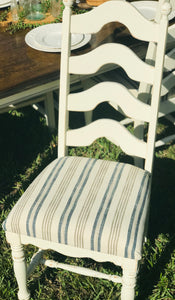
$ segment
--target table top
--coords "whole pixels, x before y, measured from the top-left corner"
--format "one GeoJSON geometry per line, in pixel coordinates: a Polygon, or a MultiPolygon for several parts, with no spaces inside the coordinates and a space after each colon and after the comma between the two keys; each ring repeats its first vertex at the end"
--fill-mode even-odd
{"type": "Polygon", "coordinates": [[[12,35],[8,33],[1,30],[0,33],[0,38],[1,42],[0,53],[0,98],[14,93],[22,89],[30,88],[38,84],[43,83],[59,76],[60,54],[56,53],[48,53],[40,51],[35,50],[29,47],[25,42],[25,35],[28,31],[19,31],[12,35]]]}
{"type": "MultiPolygon", "coordinates": [[[[0,39],[1,43],[0,52],[0,98],[6,97],[18,92],[23,91],[54,80],[59,79],[60,67],[60,53],[52,53],[39,51],[31,48],[25,42],[25,36],[28,31],[19,31],[12,35],[0,28],[0,39]]],[[[72,51],[72,55],[86,52],[96,47],[100,44],[107,42],[113,42],[124,39],[127,41],[127,39],[128,33],[121,24],[114,22],[104,26],[100,32],[92,36],[92,38],[88,44],[82,48],[72,51]]],[[[132,40],[128,40],[128,41],[132,46],[134,44],[132,40]]]]}

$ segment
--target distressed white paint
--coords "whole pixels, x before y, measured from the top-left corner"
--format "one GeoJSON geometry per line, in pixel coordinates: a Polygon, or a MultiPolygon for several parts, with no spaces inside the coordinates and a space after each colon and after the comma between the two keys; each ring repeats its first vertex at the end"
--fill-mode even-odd
{"type": "Polygon", "coordinates": [[[140,59],[138,57],[133,51],[124,45],[118,44],[109,43],[100,46],[92,51],[87,53],[83,55],[75,56],[70,57],[69,68],[69,72],[77,74],[89,74],[97,72],[103,65],[112,63],[120,66],[125,69],[126,72],[133,80],[146,82],[152,84],[154,76],[154,68],[151,66],[145,63],[140,59]]]}
{"type": "Polygon", "coordinates": [[[93,141],[101,137],[105,137],[109,140],[115,144],[119,144],[123,151],[129,155],[142,157],[146,158],[146,143],[138,139],[133,135],[123,126],[118,122],[108,119],[101,119],[96,121],[95,121],[88,125],[79,129],[69,130],[67,132],[67,137],[66,141],[68,146],[84,146],[92,144],[93,141]]]}
{"type": "Polygon", "coordinates": [[[101,29],[104,24],[117,21],[123,24],[125,24],[133,36],[139,39],[147,41],[158,41],[158,36],[159,26],[156,24],[154,24],[143,17],[141,13],[137,11],[137,10],[134,6],[130,6],[130,4],[124,1],[113,1],[112,5],[109,3],[105,3],[99,6],[94,10],[92,10],[84,15],[73,16],[71,24],[71,32],[76,33],[84,32],[85,33],[93,33],[97,32],[101,29]],[[131,22],[131,20],[135,20],[135,23],[131,22]],[[117,20],[115,19],[117,14],[117,20]],[[81,26],[79,25],[81,22],[81,26]]]}
{"type": "Polygon", "coordinates": [[[95,85],[87,90],[82,92],[69,94],[68,99],[68,111],[87,111],[92,110],[99,104],[106,101],[110,101],[116,105],[118,105],[125,115],[129,115],[132,118],[138,118],[147,122],[151,121],[150,120],[150,106],[144,103],[143,103],[133,96],[128,89],[119,83],[108,82],[104,82],[95,85]],[[137,114],[139,110],[139,115],[137,114]]]}

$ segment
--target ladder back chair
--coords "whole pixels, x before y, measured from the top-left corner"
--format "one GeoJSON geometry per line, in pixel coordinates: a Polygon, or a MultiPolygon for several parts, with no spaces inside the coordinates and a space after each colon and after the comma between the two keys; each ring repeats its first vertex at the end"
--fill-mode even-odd
{"type": "MultiPolygon", "coordinates": [[[[175,113],[175,53],[175,24],[173,24],[168,26],[168,33],[166,47],[166,52],[164,66],[164,73],[162,82],[161,97],[160,105],[158,118],[164,117],[175,125],[175,118],[170,114],[175,113]]],[[[138,92],[140,98],[146,103],[150,101],[150,95],[152,88],[152,86],[145,83],[141,83],[138,92]]],[[[146,61],[151,64],[154,64],[156,52],[156,48],[157,46],[154,42],[150,42],[147,53],[146,57],[146,61]]],[[[135,124],[135,135],[143,140],[144,134],[144,127],[141,123],[136,121],[135,124]]],[[[159,147],[164,145],[168,142],[175,139],[175,134],[171,135],[156,141],[155,147],[159,147]]],[[[160,9],[162,4],[164,0],[159,0],[158,8],[156,14],[155,18],[155,22],[159,22],[161,15],[160,9]]],[[[175,11],[175,0],[170,0],[171,8],[172,6],[172,11],[175,11]]]]}
{"type": "MultiPolygon", "coordinates": [[[[175,64],[175,24],[171,24],[168,28],[168,33],[166,47],[166,51],[164,67],[164,74],[162,82],[161,99],[159,110],[159,118],[165,117],[167,119],[173,124],[175,125],[175,117],[171,114],[175,112],[175,64]]],[[[123,78],[118,70],[114,70],[103,75],[103,77],[111,79],[112,77],[116,78],[125,84],[135,96],[139,94],[140,99],[146,103],[150,100],[150,95],[152,86],[144,82],[140,83],[138,90],[138,84],[132,83],[127,77],[123,78]]],[[[134,122],[134,127],[135,134],[138,138],[143,139],[144,137],[144,123],[139,121],[132,120],[125,116],[121,122],[121,124],[127,125],[132,122],[134,122]]],[[[150,42],[147,53],[146,58],[147,63],[155,64],[154,63],[157,45],[153,42],[150,42]]],[[[171,141],[175,139],[175,133],[165,137],[157,140],[155,146],[158,147],[162,146],[171,141]]],[[[155,17],[155,22],[158,22],[161,15],[160,12],[161,3],[165,0],[159,0],[155,17]]],[[[142,166],[144,160],[136,159],[134,163],[138,166],[142,166]]],[[[173,13],[175,10],[175,1],[171,0],[170,2],[173,13]]],[[[116,104],[112,102],[109,103],[116,109],[120,110],[120,108],[116,106],[116,104]]],[[[99,80],[102,80],[102,75],[101,78],[99,76],[99,80]]],[[[92,120],[92,114],[91,117],[92,120]]]]}
{"type": "Polygon", "coordinates": [[[30,299],[30,294],[27,288],[27,277],[33,270],[35,265],[40,262],[48,266],[61,268],[81,274],[105,279],[122,284],[121,295],[121,300],[133,300],[139,260],[142,256],[142,247],[145,233],[148,214],[152,170],[157,119],[168,22],[167,15],[171,9],[168,2],[164,3],[161,10],[162,14],[159,23],[154,23],[147,20],[129,3],[124,1],[109,1],[87,13],[80,15],[71,15],[72,0],[68,0],[64,2],[61,63],[59,109],[58,158],[48,165],[35,179],[15,205],[3,224],[7,239],[11,246],[15,273],[19,288],[18,299],[23,300],[30,299]],[[155,61],[155,66],[151,66],[140,60],[134,52],[126,46],[115,43],[105,44],[85,54],[74,56],[70,56],[70,45],[71,33],[94,33],[101,29],[103,25],[114,21],[118,21],[126,25],[135,37],[144,41],[157,43],[157,51],[155,61]],[[134,80],[146,82],[153,85],[153,89],[151,105],[145,104],[136,99],[125,87],[116,82],[106,82],[100,83],[87,90],[77,93],[69,93],[70,74],[84,74],[94,72],[101,66],[108,63],[115,63],[120,65],[134,80]],[[90,111],[99,104],[110,99],[122,107],[124,113],[139,120],[143,120],[149,124],[148,139],[145,143],[138,139],[123,126],[113,119],[99,119],[86,126],[71,130],[69,126],[69,111],[90,111]],[[68,146],[80,146],[89,145],[99,137],[104,137],[119,145],[128,155],[143,157],[145,161],[145,168],[141,169],[129,164],[84,157],[68,156],[67,151],[68,146]],[[51,249],[67,256],[78,257],[87,257],[102,262],[109,261],[122,268],[122,276],[110,275],[76,266],[71,266],[57,262],[45,260],[42,255],[44,249],[51,249]],[[40,249],[31,262],[27,272],[23,248],[23,244],[31,244],[36,246],[40,249]]]}
{"type": "MultiPolygon", "coordinates": [[[[175,70],[174,72],[175,66],[175,24],[173,24],[168,26],[168,32],[166,46],[166,53],[164,63],[164,69],[162,82],[161,95],[158,118],[164,117],[168,120],[175,125],[175,119],[172,115],[172,113],[175,113],[175,70]]],[[[151,102],[150,94],[152,93],[152,86],[146,83],[141,82],[139,86],[138,93],[138,97],[145,103],[151,102]]],[[[152,65],[155,63],[155,58],[157,49],[157,45],[153,42],[150,42],[147,52],[145,61],[152,65]]],[[[134,125],[134,135],[143,140],[144,138],[144,123],[137,120],[135,120],[134,125]]],[[[170,135],[156,141],[155,147],[160,147],[173,140],[175,140],[175,134],[170,135]]],[[[155,22],[159,22],[161,15],[161,6],[164,0],[159,0],[158,8],[157,9],[155,18],[155,22]]],[[[142,167],[143,165],[143,160],[139,158],[135,158],[135,165],[142,167]]],[[[175,9],[175,0],[170,0],[171,8],[173,12],[175,9]]],[[[131,85],[132,93],[137,93],[133,86],[131,85]]]]}

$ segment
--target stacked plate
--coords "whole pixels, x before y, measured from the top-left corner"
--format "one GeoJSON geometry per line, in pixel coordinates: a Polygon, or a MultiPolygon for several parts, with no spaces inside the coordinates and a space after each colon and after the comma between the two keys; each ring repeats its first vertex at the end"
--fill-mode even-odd
{"type": "MultiPolygon", "coordinates": [[[[48,52],[60,52],[61,50],[61,39],[62,23],[56,23],[52,24],[49,24],[43,25],[33,29],[25,35],[25,42],[31,47],[37,50],[48,52]]],[[[72,34],[71,41],[71,50],[77,49],[85,45],[89,42],[91,38],[91,34],[72,34]]]]}

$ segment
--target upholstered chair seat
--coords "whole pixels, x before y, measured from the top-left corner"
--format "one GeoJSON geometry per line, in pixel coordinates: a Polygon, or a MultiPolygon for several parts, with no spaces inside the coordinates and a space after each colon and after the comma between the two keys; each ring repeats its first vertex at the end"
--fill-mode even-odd
{"type": "Polygon", "coordinates": [[[150,177],[148,172],[131,165],[115,162],[79,157],[64,157],[53,161],[50,165],[48,165],[29,187],[14,207],[4,223],[4,227],[5,231],[11,232],[34,237],[40,239],[86,249],[138,260],[141,258],[142,240],[148,203],[149,185],[150,177]]]}

